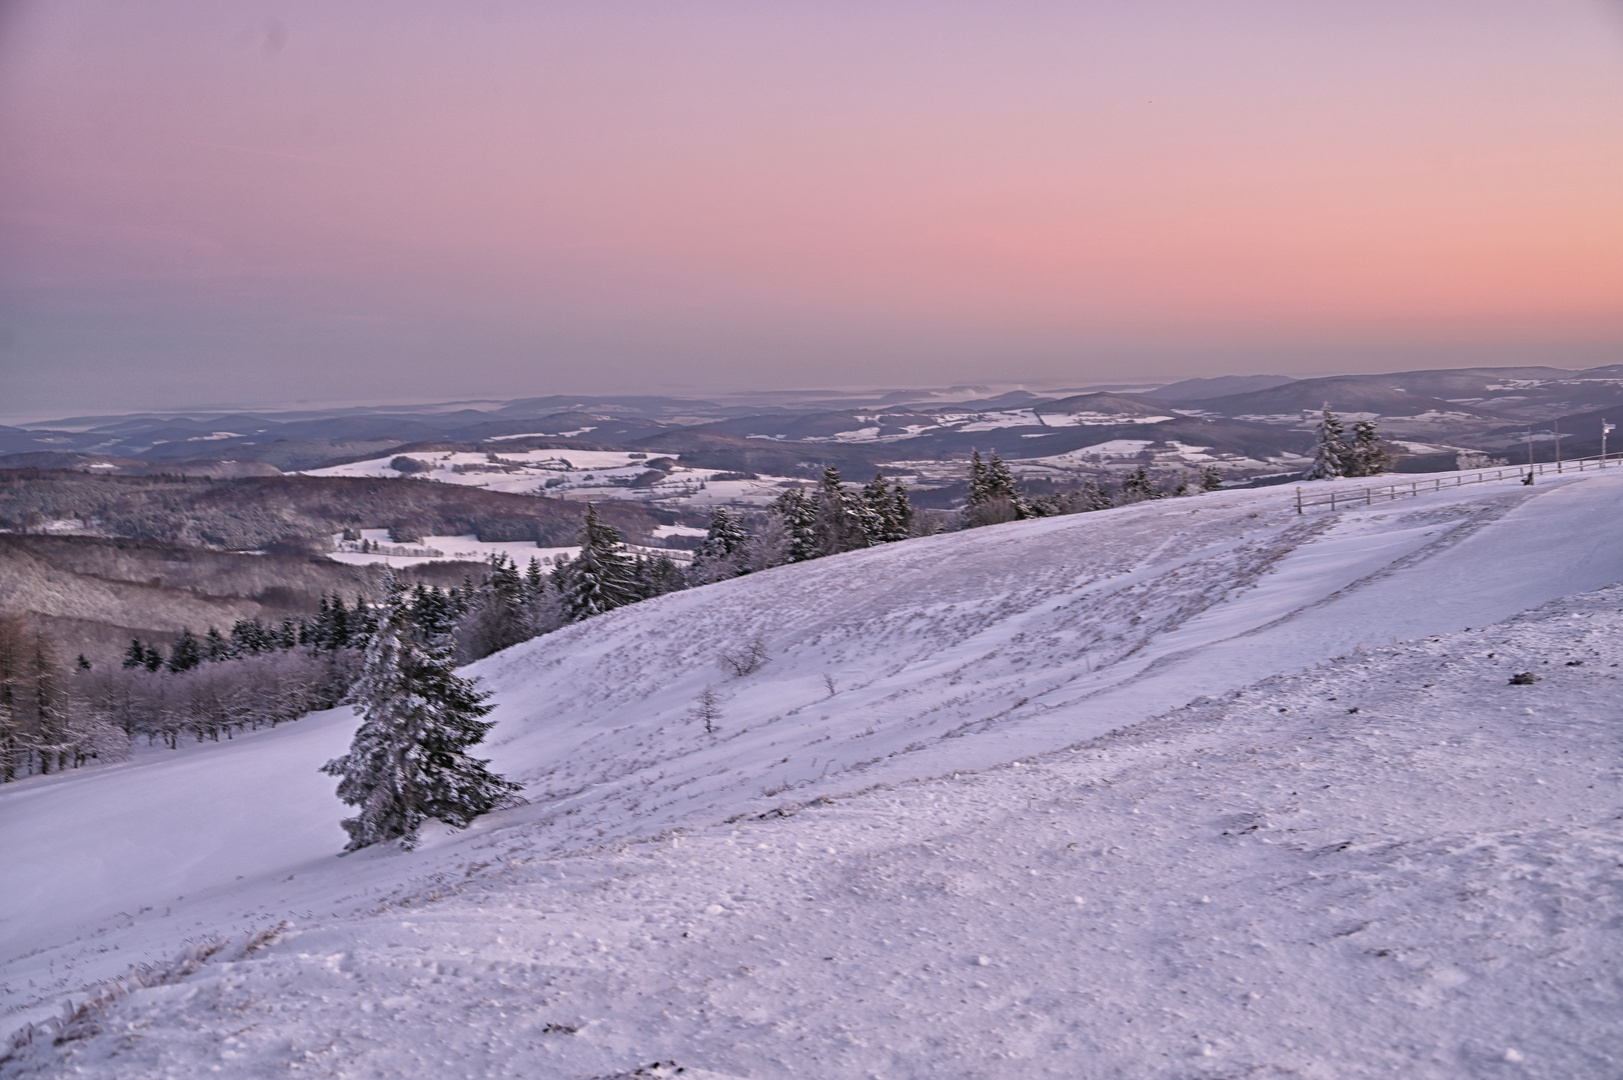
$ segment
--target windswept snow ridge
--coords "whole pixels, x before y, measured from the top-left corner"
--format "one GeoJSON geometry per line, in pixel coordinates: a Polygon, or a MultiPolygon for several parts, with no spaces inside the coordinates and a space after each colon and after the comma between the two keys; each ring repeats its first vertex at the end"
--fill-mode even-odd
{"type": "Polygon", "coordinates": [[[793,566],[625,608],[489,658],[474,668],[497,693],[494,767],[526,782],[531,803],[404,854],[376,850],[339,860],[341,809],[315,771],[355,724],[339,711],[231,743],[0,789],[0,860],[34,870],[0,897],[4,1001],[16,1022],[44,1019],[64,997],[208,936],[227,941],[290,920],[280,944],[114,1000],[58,1046],[48,1031],[22,1042],[0,1075],[181,1075],[576,1076],[676,1075],[752,1076],[1612,1076],[1623,1056],[1618,982],[1619,673],[1623,668],[1623,547],[1609,539],[1623,495],[1623,470],[1525,488],[1480,486],[1357,511],[1297,517],[1287,491],[1228,493],[954,534],[793,566]],[[720,731],[708,737],[692,706],[707,685],[722,699],[720,731]]]}

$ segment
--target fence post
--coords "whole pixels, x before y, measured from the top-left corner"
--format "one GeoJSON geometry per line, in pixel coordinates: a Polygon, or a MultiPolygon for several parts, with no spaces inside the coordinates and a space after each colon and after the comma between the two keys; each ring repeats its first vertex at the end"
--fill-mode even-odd
{"type": "Polygon", "coordinates": [[[1302,492],[1299,485],[1296,489],[1296,512],[1299,516],[1303,513],[1302,492]]]}

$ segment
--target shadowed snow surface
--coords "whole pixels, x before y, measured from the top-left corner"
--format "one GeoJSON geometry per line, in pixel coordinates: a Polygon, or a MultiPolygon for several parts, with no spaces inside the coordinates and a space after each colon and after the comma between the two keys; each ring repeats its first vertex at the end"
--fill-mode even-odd
{"type": "Polygon", "coordinates": [[[640,604],[522,645],[474,666],[497,694],[494,766],[526,783],[530,803],[404,853],[372,850],[339,860],[341,808],[316,768],[344,747],[356,721],[341,710],[233,741],[0,789],[2,1000],[16,1023],[44,1018],[68,995],[197,941],[292,922],[277,944],[91,1010],[60,1045],[34,1038],[0,1075],[470,1076],[819,1076],[1611,1076],[1620,1073],[1618,673],[1623,545],[1609,538],[1623,497],[1623,471],[1525,487],[1480,485],[1332,515],[1295,515],[1288,492],[1235,492],[954,534],[794,566],[640,604]],[[708,684],[722,700],[718,733],[706,736],[692,706],[708,684]],[[768,659],[739,677],[716,661],[759,640],[768,659]]]}

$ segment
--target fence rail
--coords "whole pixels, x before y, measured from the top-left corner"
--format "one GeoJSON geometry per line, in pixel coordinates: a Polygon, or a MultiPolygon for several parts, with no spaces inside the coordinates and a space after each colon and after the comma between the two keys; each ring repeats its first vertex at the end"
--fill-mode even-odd
{"type": "Polygon", "coordinates": [[[1363,488],[1331,490],[1322,495],[1304,494],[1301,486],[1296,487],[1296,513],[1301,514],[1310,509],[1326,508],[1333,510],[1416,496],[1422,493],[1440,491],[1470,484],[1514,479],[1525,484],[1542,475],[1584,471],[1589,468],[1615,467],[1623,463],[1623,454],[1615,455],[1609,454],[1566,461],[1542,462],[1520,466],[1506,466],[1433,477],[1429,480],[1417,480],[1363,488]]]}

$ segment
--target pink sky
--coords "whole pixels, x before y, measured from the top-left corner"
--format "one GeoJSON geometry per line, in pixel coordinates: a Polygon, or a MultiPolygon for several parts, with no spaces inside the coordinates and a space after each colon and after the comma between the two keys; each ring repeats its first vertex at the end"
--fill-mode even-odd
{"type": "Polygon", "coordinates": [[[1623,11],[1599,0],[1136,0],[1132,3],[443,3],[22,0],[0,8],[0,357],[11,413],[368,396],[450,396],[1022,380],[1076,383],[1156,375],[1387,369],[1489,363],[1597,364],[1623,361],[1623,11]]]}

